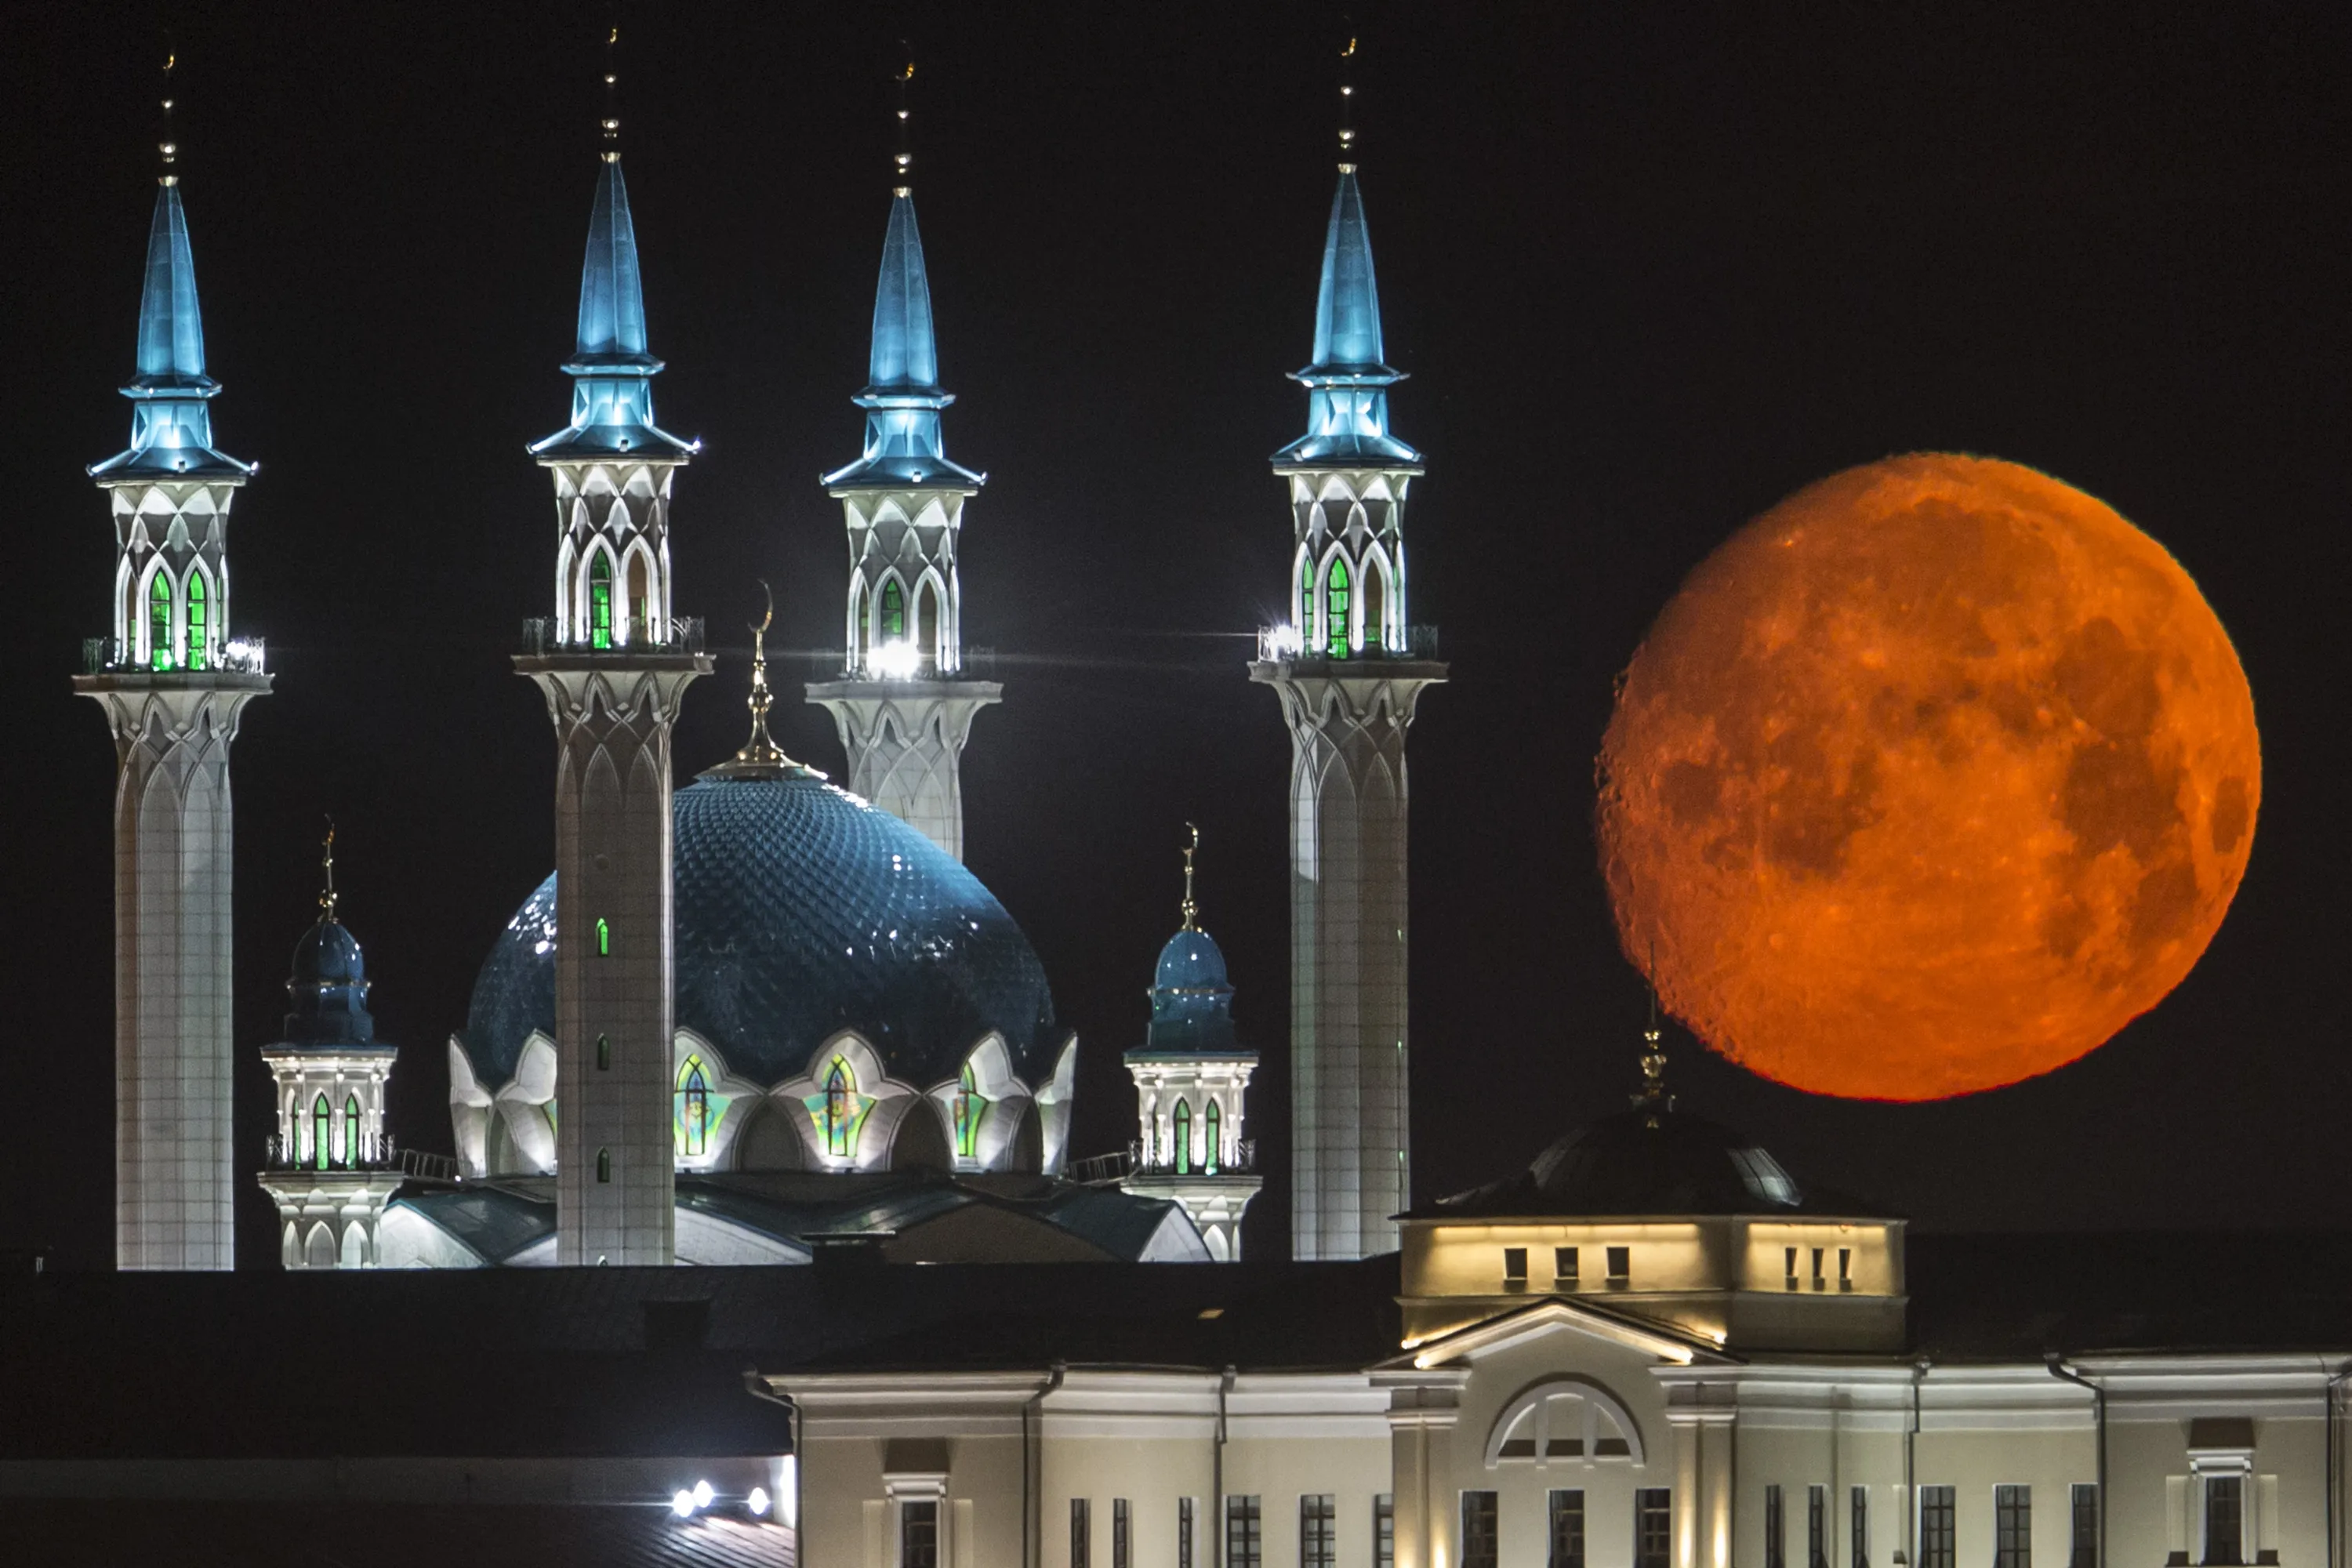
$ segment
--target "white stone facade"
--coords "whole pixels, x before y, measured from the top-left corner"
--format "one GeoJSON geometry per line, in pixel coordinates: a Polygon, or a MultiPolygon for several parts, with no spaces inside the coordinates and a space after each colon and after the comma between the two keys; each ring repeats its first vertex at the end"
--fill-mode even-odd
{"type": "Polygon", "coordinates": [[[1120,1186],[1137,1195],[1172,1200],[1183,1208],[1216,1261],[1238,1261],[1242,1255],[1241,1223],[1248,1205],[1262,1187],[1254,1142],[1245,1133],[1245,1092],[1257,1063],[1255,1056],[1182,1058],[1130,1051],[1126,1059],[1137,1090],[1139,1127],[1132,1169],[1120,1186]]]}
{"type": "Polygon", "coordinates": [[[233,819],[228,759],[244,704],[270,689],[268,675],[212,669],[201,672],[112,672],[77,677],[75,689],[104,705],[118,752],[114,813],[116,936],[116,1260],[125,1269],[225,1269],[234,1267],[234,1193],[236,1181],[232,1107],[233,819]]]}
{"type": "Polygon", "coordinates": [[[229,663],[228,636],[230,588],[226,544],[229,510],[243,479],[213,478],[197,480],[144,479],[107,485],[118,550],[112,618],[112,666],[153,670],[217,670],[229,663]]]}
{"type": "Polygon", "coordinates": [[[384,1209],[404,1178],[388,1167],[389,1142],[384,1121],[384,1090],[397,1054],[392,1047],[307,1047],[286,1046],[262,1052],[273,1073],[278,1122],[268,1167],[257,1178],[278,1207],[281,1264],[287,1268],[377,1268],[382,1260],[380,1229],[384,1209]]]}
{"type": "Polygon", "coordinates": [[[615,459],[599,462],[541,460],[553,477],[559,527],[555,590],[557,645],[599,649],[665,645],[671,641],[671,573],[667,524],[676,461],[615,459]]]}
{"type": "Polygon", "coordinates": [[[846,788],[908,824],[960,861],[963,857],[963,816],[960,773],[961,754],[978,710],[1001,700],[1001,684],[978,680],[900,680],[853,679],[808,686],[807,700],[825,708],[833,716],[850,765],[846,788]]]}
{"type": "Polygon", "coordinates": [[[559,929],[567,933],[556,958],[557,1062],[565,1090],[564,1113],[554,1131],[559,1184],[559,1261],[567,1265],[667,1265],[673,1260],[674,1167],[670,1080],[673,997],[671,731],[685,688],[712,667],[699,653],[578,653],[518,657],[516,668],[541,686],[557,731],[556,847],[559,929]]]}

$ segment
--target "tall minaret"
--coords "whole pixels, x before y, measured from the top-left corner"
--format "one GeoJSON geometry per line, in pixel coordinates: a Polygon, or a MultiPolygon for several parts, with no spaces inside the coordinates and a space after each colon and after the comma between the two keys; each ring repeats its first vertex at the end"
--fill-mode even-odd
{"type": "Polygon", "coordinates": [[[562,368],[575,379],[572,424],[530,449],[553,477],[558,510],[553,623],[534,623],[516,668],[542,689],[560,742],[555,800],[558,948],[556,968],[558,1263],[665,1266],[674,1261],[674,1146],[671,1096],[673,984],[671,731],[686,686],[712,668],[700,647],[700,625],[672,616],[667,521],[673,473],[699,448],[655,426],[648,381],[663,365],[648,353],[637,254],[620,160],[617,114],[609,103],[581,294],[576,353],[562,368]]]}
{"type": "MultiPolygon", "coordinates": [[[[1349,1258],[1393,1250],[1399,1242],[1392,1217],[1409,1205],[1406,732],[1422,689],[1446,678],[1431,630],[1409,623],[1402,523],[1409,483],[1423,471],[1420,454],[1388,432],[1387,389],[1403,376],[1385,363],[1373,265],[1354,161],[1342,161],[1326,235],[1311,365],[1294,374],[1309,391],[1309,431],[1271,459],[1292,503],[1295,552],[1286,600],[1298,620],[1265,633],[1250,678],[1276,689],[1291,734],[1293,1251],[1297,1259],[1349,1258]]],[[[1352,158],[1353,130],[1341,129],[1342,158],[1352,158]]]]}
{"type": "Polygon", "coordinates": [[[111,637],[90,641],[76,690],[103,704],[118,750],[114,849],[116,919],[116,1257],[119,1268],[224,1269],[232,1268],[235,1173],[232,1105],[232,819],[228,756],[245,703],[270,689],[258,645],[232,641],[226,533],[231,500],[256,468],[213,447],[207,404],[220,387],[206,375],[199,308],[177,167],[167,63],[160,187],[149,235],[135,376],[121,391],[135,405],[130,448],[89,470],[109,497],[117,542],[111,637]]]}
{"type": "Polygon", "coordinates": [[[807,698],[832,712],[849,761],[848,788],[910,824],[960,860],[964,850],[959,759],[976,712],[1001,699],[1001,684],[963,676],[958,551],[963,505],[986,479],[944,458],[940,412],[954,400],[939,384],[929,293],[909,180],[905,89],[911,65],[899,77],[901,143],[873,321],[868,385],[853,401],[867,411],[864,455],[822,481],[844,505],[850,556],[843,678],[806,688],[807,698]]]}

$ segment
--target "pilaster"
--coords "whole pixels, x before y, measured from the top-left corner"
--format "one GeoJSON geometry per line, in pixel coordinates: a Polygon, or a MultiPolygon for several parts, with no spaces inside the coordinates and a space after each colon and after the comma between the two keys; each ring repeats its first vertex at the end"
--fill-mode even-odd
{"type": "Polygon", "coordinates": [[[267,674],[212,670],[174,673],[110,671],[75,678],[75,689],[104,706],[119,755],[115,805],[117,1266],[125,1269],[226,1269],[234,1267],[234,1150],[232,1028],[233,827],[228,758],[244,705],[271,687],[267,674]]]}
{"type": "Polygon", "coordinates": [[[700,652],[599,654],[579,652],[518,656],[515,668],[540,685],[559,741],[556,799],[557,929],[556,978],[558,1262],[562,1265],[669,1265],[673,1260],[675,1152],[670,1081],[673,1032],[672,795],[671,733],[685,688],[713,667],[700,652]]]}

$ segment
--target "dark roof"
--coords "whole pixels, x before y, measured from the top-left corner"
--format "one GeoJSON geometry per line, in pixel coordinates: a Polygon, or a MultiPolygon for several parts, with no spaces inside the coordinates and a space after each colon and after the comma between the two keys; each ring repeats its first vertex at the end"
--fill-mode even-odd
{"type": "MultiPolygon", "coordinates": [[[[766,1087],[805,1072],[816,1049],[839,1030],[856,1029],[898,1079],[924,1088],[953,1077],[964,1055],[992,1029],[1003,1036],[1017,1074],[1034,1086],[1051,1071],[1062,1043],[1044,969],[1013,919],[968,869],[900,819],[816,778],[705,778],[674,795],[676,1023],[711,1042],[732,1070],[766,1087]]],[[[511,920],[479,972],[463,1037],[485,1086],[507,1082],[532,1030],[553,1035],[556,890],[551,875],[511,920]]]]}
{"type": "Polygon", "coordinates": [[[2352,1349],[2352,1235],[2278,1231],[1910,1236],[1906,1246],[1912,1344],[1918,1353],[1941,1361],[2036,1360],[2053,1352],[2326,1351],[2339,1354],[2352,1349]]]}
{"type": "Polygon", "coordinates": [[[1793,1214],[1878,1215],[1884,1209],[1800,1182],[1767,1152],[1736,1131],[1711,1121],[1666,1109],[1638,1108],[1578,1126],[1538,1155],[1528,1170],[1516,1176],[1442,1199],[1407,1217],[1434,1219],[1473,1217],[1603,1217],[1793,1214]]]}
{"type": "Polygon", "coordinates": [[[793,1568],[793,1531],[766,1522],[709,1514],[679,1521],[662,1507],[404,1503],[344,1499],[327,1503],[109,1500],[0,1500],[0,1535],[24,1562],[164,1563],[212,1568],[415,1568],[425,1563],[561,1564],[574,1568],[793,1568]]]}

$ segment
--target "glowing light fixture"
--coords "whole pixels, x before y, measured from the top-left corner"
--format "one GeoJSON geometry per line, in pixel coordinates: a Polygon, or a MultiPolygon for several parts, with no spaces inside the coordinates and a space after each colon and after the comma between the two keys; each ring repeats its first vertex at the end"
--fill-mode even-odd
{"type": "Polygon", "coordinates": [[[770,1511],[771,1499],[764,1488],[755,1486],[746,1498],[746,1505],[750,1512],[755,1516],[763,1517],[770,1511]]]}
{"type": "Polygon", "coordinates": [[[706,1509],[711,1505],[715,1493],[709,1482],[706,1479],[697,1482],[690,1495],[695,1507],[706,1509]]]}
{"type": "Polygon", "coordinates": [[[869,653],[867,662],[868,674],[883,679],[902,679],[913,677],[920,667],[920,655],[915,645],[908,640],[884,642],[869,653]]]}
{"type": "Polygon", "coordinates": [[[685,1490],[679,1490],[674,1494],[670,1505],[675,1515],[681,1518],[688,1517],[696,1509],[694,1493],[685,1490]]]}

